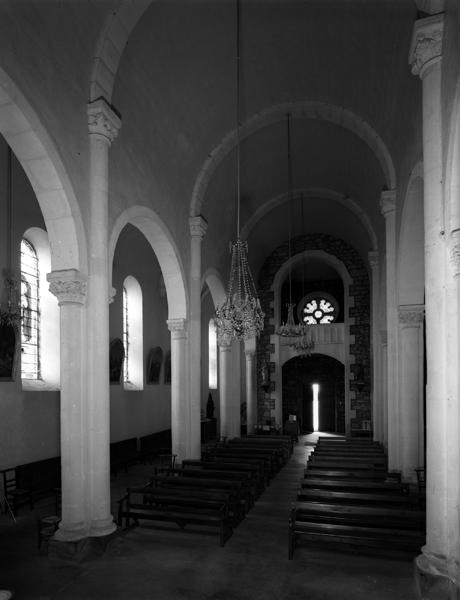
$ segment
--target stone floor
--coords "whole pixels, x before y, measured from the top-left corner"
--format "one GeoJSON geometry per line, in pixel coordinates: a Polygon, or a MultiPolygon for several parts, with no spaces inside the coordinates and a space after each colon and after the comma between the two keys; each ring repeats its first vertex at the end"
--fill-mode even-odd
{"type": "MultiPolygon", "coordinates": [[[[77,564],[68,564],[50,559],[44,550],[37,551],[37,536],[34,513],[22,509],[15,524],[7,515],[0,515],[0,589],[12,590],[14,600],[145,600],[149,599],[168,600],[335,600],[342,597],[351,600],[407,600],[415,597],[412,557],[376,556],[303,545],[296,549],[293,561],[288,561],[287,526],[290,504],[295,500],[296,492],[314,436],[301,437],[290,460],[269,486],[223,548],[218,545],[217,535],[197,535],[179,531],[160,531],[147,525],[129,529],[116,538],[104,556],[77,564]]],[[[152,467],[138,466],[112,480],[113,511],[126,486],[145,482],[152,467]]],[[[43,504],[36,509],[43,514],[52,507],[43,504]]]]}

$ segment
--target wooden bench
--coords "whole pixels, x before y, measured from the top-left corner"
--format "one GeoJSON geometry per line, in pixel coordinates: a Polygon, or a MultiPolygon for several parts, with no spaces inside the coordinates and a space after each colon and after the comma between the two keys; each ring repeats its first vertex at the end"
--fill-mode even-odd
{"type": "Polygon", "coordinates": [[[404,484],[394,481],[388,482],[383,480],[375,481],[364,479],[359,480],[347,479],[327,479],[317,478],[310,476],[303,479],[301,483],[301,488],[308,489],[324,489],[344,491],[372,492],[389,493],[405,493],[407,488],[404,484]]]}
{"type": "Polygon", "coordinates": [[[297,497],[298,501],[311,501],[348,504],[356,505],[393,506],[397,507],[410,506],[415,506],[418,502],[418,498],[412,495],[400,493],[365,492],[351,491],[339,491],[327,489],[320,489],[300,488],[297,497]]]}
{"type": "Polygon", "coordinates": [[[174,523],[183,531],[187,526],[191,532],[205,532],[200,528],[208,528],[217,529],[219,536],[219,542],[222,547],[233,532],[232,525],[228,512],[228,505],[220,499],[213,499],[197,494],[188,493],[186,497],[179,493],[147,487],[128,488],[126,495],[119,501],[118,522],[121,527],[124,518],[126,527],[129,527],[131,519],[136,523],[142,520],[165,523],[174,523]]]}
{"type": "Polygon", "coordinates": [[[28,504],[31,510],[38,499],[50,496],[55,496],[57,491],[61,485],[61,460],[59,456],[20,465],[1,471],[3,480],[3,487],[6,501],[4,504],[4,511],[8,510],[8,506],[15,516],[19,507],[28,504]]]}
{"type": "Polygon", "coordinates": [[[182,468],[192,469],[207,470],[225,472],[229,471],[232,472],[247,473],[253,481],[258,495],[264,491],[266,483],[264,473],[263,464],[253,464],[242,462],[229,462],[216,460],[208,460],[186,459],[182,461],[182,468]]]}
{"type": "Polygon", "coordinates": [[[211,479],[227,479],[233,481],[238,481],[242,483],[242,487],[245,491],[246,499],[247,497],[248,508],[252,507],[258,494],[257,485],[256,481],[251,472],[232,470],[189,467],[191,466],[182,464],[182,469],[174,471],[184,477],[211,479]]]}
{"type": "Polygon", "coordinates": [[[300,537],[313,542],[333,542],[336,548],[338,543],[383,549],[395,549],[406,552],[417,553],[425,542],[425,513],[422,511],[391,508],[345,505],[336,506],[328,504],[310,502],[306,503],[298,502],[292,506],[289,521],[288,559],[292,559],[300,537]]]}
{"type": "Polygon", "coordinates": [[[250,460],[258,460],[264,462],[264,468],[267,479],[271,479],[279,469],[278,461],[275,456],[271,453],[262,452],[257,449],[240,448],[236,446],[218,446],[214,448],[208,449],[205,455],[206,458],[211,457],[216,457],[220,460],[223,458],[242,459],[244,462],[250,460]]]}
{"type": "Polygon", "coordinates": [[[239,523],[244,517],[249,508],[250,504],[247,491],[243,486],[242,482],[231,480],[225,480],[213,478],[205,478],[176,476],[177,470],[173,476],[170,474],[158,474],[151,477],[149,485],[154,488],[158,487],[162,488],[179,489],[191,491],[202,491],[211,493],[227,491],[229,507],[235,524],[239,523]]]}

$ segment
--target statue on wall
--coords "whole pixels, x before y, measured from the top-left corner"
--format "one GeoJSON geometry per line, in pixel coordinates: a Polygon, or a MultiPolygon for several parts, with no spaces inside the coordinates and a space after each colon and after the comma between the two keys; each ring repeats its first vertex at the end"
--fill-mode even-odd
{"type": "Polygon", "coordinates": [[[214,412],[215,408],[211,392],[209,392],[206,408],[206,418],[209,419],[213,419],[214,417],[214,412]]]}
{"type": "Polygon", "coordinates": [[[163,360],[163,353],[162,348],[158,346],[151,349],[148,356],[147,367],[147,383],[152,384],[158,384],[160,380],[160,373],[163,360]]]}

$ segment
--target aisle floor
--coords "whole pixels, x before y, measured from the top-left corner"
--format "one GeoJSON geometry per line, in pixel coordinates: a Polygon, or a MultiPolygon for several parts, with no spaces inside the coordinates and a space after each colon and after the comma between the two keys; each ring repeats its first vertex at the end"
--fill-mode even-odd
{"type": "MultiPolygon", "coordinates": [[[[344,597],[353,600],[407,600],[415,597],[412,557],[372,556],[303,544],[296,550],[293,560],[288,560],[288,515],[304,470],[307,457],[317,437],[313,435],[300,437],[290,460],[271,483],[224,546],[219,547],[217,535],[196,535],[178,530],[160,531],[148,525],[131,528],[118,536],[104,556],[77,564],[68,564],[50,559],[44,551],[37,551],[37,534],[34,513],[22,509],[15,524],[7,514],[0,517],[0,588],[13,591],[13,600],[145,600],[150,599],[169,600],[333,600],[344,597]]],[[[116,502],[128,485],[143,483],[153,468],[140,465],[132,468],[112,481],[112,507],[116,511],[116,502]]],[[[50,508],[41,504],[36,510],[45,511],[50,508]]]]}

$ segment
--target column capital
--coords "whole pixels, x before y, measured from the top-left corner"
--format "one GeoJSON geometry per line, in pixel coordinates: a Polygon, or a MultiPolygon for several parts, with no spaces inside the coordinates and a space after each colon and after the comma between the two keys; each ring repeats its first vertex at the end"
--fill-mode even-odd
{"type": "Polygon", "coordinates": [[[232,346],[232,338],[230,335],[226,334],[221,334],[223,335],[218,335],[218,343],[219,349],[223,351],[228,350],[230,350],[232,346]]]}
{"type": "Polygon", "coordinates": [[[197,237],[201,239],[206,235],[208,225],[206,220],[200,215],[197,216],[191,217],[190,216],[189,221],[190,233],[192,237],[197,237]]]}
{"type": "Polygon", "coordinates": [[[455,278],[460,277],[460,230],[455,230],[451,232],[449,243],[449,261],[455,278]]]}
{"type": "Polygon", "coordinates": [[[89,133],[102,136],[107,139],[110,144],[114,141],[121,126],[121,120],[104,98],[100,98],[87,105],[88,123],[89,133]]]}
{"type": "Polygon", "coordinates": [[[372,270],[373,270],[378,267],[379,263],[379,252],[374,250],[372,250],[368,252],[368,260],[372,270]]]}
{"type": "Polygon", "coordinates": [[[392,190],[386,190],[382,191],[380,199],[380,206],[382,215],[386,218],[396,211],[396,190],[394,189],[392,190]]]}
{"type": "Polygon", "coordinates": [[[425,309],[424,305],[400,305],[398,308],[398,312],[399,322],[402,326],[411,327],[419,327],[422,322],[423,322],[425,309]]]}
{"type": "Polygon", "coordinates": [[[86,299],[87,285],[87,278],[79,271],[74,269],[53,271],[47,274],[47,280],[49,283],[49,289],[51,293],[57,297],[59,306],[66,303],[84,304],[86,299]]]}
{"type": "Polygon", "coordinates": [[[185,337],[187,328],[187,319],[183,318],[176,318],[174,319],[169,319],[166,321],[168,328],[171,332],[174,335],[178,338],[185,337]]]}
{"type": "Polygon", "coordinates": [[[444,23],[444,14],[441,13],[417,20],[414,24],[412,39],[409,55],[409,63],[411,66],[411,72],[415,75],[419,75],[422,80],[427,68],[442,59],[442,46],[444,23]]]}
{"type": "Polygon", "coordinates": [[[247,359],[249,360],[253,360],[255,357],[255,350],[251,348],[245,348],[244,352],[247,359]]]}

